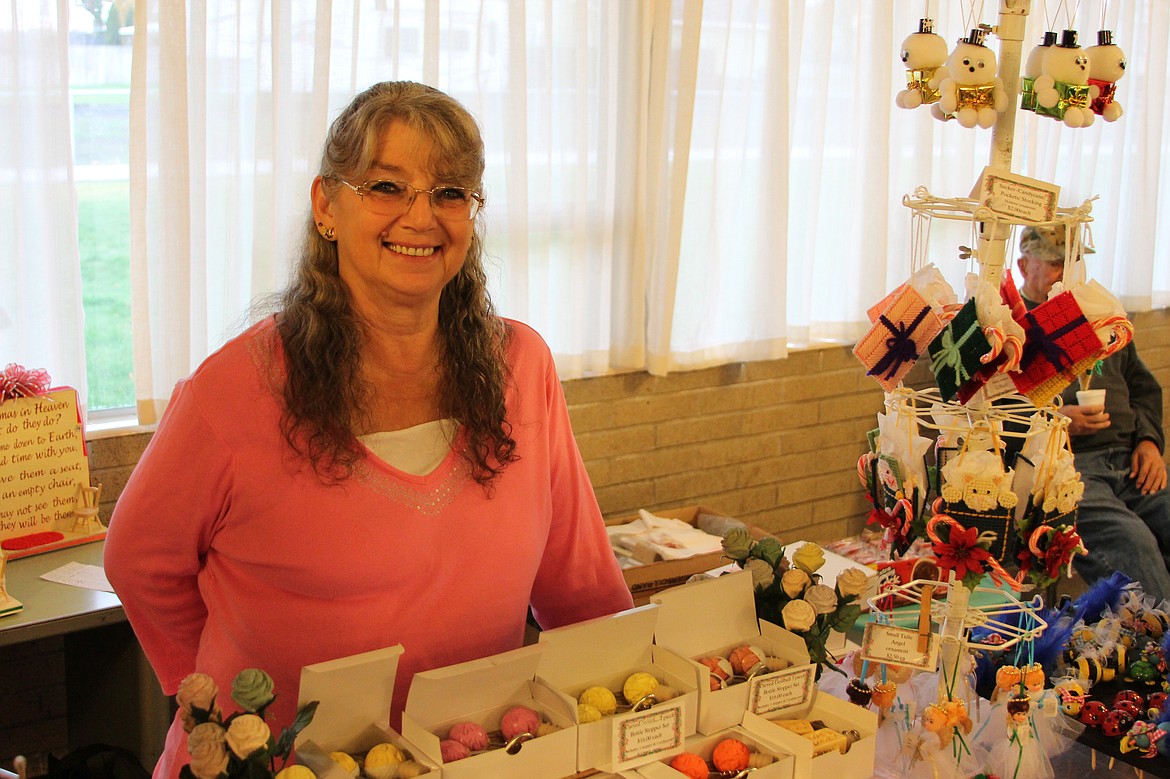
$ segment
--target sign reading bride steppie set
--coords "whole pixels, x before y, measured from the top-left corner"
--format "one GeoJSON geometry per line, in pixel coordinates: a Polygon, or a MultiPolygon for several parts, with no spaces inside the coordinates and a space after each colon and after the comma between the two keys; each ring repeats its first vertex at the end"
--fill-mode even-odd
{"type": "Polygon", "coordinates": [[[76,391],[70,388],[39,389],[40,394],[33,394],[24,386],[12,391],[12,371],[20,366],[9,366],[0,375],[0,543],[9,559],[100,539],[106,534],[96,516],[96,492],[91,488],[87,456],[76,391]]]}

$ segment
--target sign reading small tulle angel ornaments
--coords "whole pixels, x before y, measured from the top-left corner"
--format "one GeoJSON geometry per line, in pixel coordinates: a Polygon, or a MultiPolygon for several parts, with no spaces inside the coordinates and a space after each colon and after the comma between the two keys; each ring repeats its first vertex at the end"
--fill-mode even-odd
{"type": "Polygon", "coordinates": [[[10,363],[0,373],[0,546],[10,560],[28,555],[102,539],[106,532],[98,517],[99,486],[91,486],[84,432],[82,426],[76,390],[66,387],[51,388],[48,374],[42,370],[32,370],[10,363]]]}

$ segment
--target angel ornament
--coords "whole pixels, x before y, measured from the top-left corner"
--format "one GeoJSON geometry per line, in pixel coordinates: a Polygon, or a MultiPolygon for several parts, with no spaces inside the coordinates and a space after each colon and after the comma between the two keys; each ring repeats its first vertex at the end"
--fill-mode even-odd
{"type": "Polygon", "coordinates": [[[1011,697],[1004,705],[1006,713],[1008,738],[994,746],[989,757],[990,766],[997,775],[1018,779],[1052,779],[1054,774],[1051,764],[1038,741],[1033,737],[1031,716],[1031,699],[1025,692],[1011,697]]]}
{"type": "Polygon", "coordinates": [[[974,127],[989,128],[994,124],[999,114],[1006,110],[1009,101],[1002,81],[997,76],[997,62],[993,51],[983,44],[986,31],[981,27],[972,30],[968,37],[959,41],[947,60],[946,75],[939,83],[940,99],[932,108],[932,113],[939,121],[954,118],[964,127],[970,128],[974,127]]]}

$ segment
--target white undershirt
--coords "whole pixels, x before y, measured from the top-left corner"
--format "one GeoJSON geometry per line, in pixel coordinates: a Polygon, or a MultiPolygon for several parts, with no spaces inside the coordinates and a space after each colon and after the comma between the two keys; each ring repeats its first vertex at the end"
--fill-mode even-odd
{"type": "Polygon", "coordinates": [[[357,437],[364,444],[377,456],[390,465],[411,475],[422,476],[431,473],[443,462],[449,451],[459,424],[453,419],[442,419],[400,430],[377,432],[357,437]]]}

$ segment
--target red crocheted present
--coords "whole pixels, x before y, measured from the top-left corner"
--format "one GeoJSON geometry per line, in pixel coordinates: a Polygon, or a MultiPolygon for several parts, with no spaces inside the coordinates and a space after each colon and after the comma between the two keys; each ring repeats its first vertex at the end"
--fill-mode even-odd
{"type": "Polygon", "coordinates": [[[1086,361],[1103,350],[1104,346],[1071,293],[1063,292],[1026,313],[1020,323],[1025,328],[1026,336],[1019,371],[1010,375],[1018,391],[1039,406],[1047,403],[1077,377],[1077,369],[1086,361]]]}

